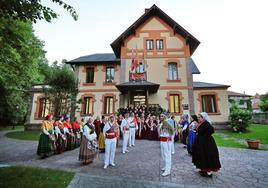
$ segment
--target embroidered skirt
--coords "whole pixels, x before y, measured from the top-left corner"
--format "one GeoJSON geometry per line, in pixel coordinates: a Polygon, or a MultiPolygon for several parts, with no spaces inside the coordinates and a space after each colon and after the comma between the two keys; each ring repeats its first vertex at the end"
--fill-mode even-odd
{"type": "Polygon", "coordinates": [[[85,164],[87,164],[91,162],[93,162],[94,159],[96,155],[96,150],[93,148],[88,147],[89,143],[90,144],[86,137],[84,135],[82,138],[82,142],[80,146],[79,159],[79,161],[81,161],[85,164]]]}

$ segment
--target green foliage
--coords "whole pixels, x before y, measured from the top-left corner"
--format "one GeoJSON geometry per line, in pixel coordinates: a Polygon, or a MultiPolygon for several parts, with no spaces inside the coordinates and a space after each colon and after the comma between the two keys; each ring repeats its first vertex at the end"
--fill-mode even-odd
{"type": "Polygon", "coordinates": [[[264,100],[262,100],[260,104],[260,107],[263,112],[268,112],[268,99],[264,100]]]}
{"type": "Polygon", "coordinates": [[[53,63],[51,70],[51,76],[48,80],[48,85],[51,87],[45,90],[44,90],[46,95],[51,101],[54,106],[54,116],[57,116],[61,114],[69,114],[75,110],[76,108],[76,98],[78,91],[78,84],[73,71],[69,65],[65,64],[66,60],[63,60],[60,66],[57,62],[53,63]]]}
{"type": "Polygon", "coordinates": [[[264,112],[268,112],[268,92],[265,94],[260,96],[261,101],[260,106],[261,110],[264,112]]]}
{"type": "Polygon", "coordinates": [[[15,166],[10,166],[12,167],[8,167],[0,168],[0,187],[41,187],[39,188],[51,187],[64,188],[68,186],[72,179],[75,173],[58,170],[46,169],[45,169],[33,167],[15,166]]]}
{"type": "Polygon", "coordinates": [[[32,25],[30,22],[24,22],[8,18],[0,17],[0,64],[1,62],[0,71],[0,91],[1,95],[0,100],[0,123],[5,124],[16,123],[19,121],[23,121],[27,110],[28,95],[27,91],[33,83],[41,83],[44,79],[44,75],[41,74],[42,70],[42,66],[46,66],[47,62],[43,48],[43,42],[41,41],[34,35],[32,25]]]}
{"type": "Polygon", "coordinates": [[[233,104],[230,109],[230,114],[229,118],[231,122],[230,126],[232,127],[235,132],[241,132],[246,131],[247,128],[250,122],[252,116],[251,112],[247,110],[241,109],[235,104],[233,104]]]}
{"type": "MultiPolygon", "coordinates": [[[[41,0],[30,0],[32,1],[26,0],[0,0],[0,18],[4,17],[7,18],[12,18],[17,20],[34,22],[35,23],[39,20],[46,20],[47,22],[51,22],[51,20],[58,17],[58,15],[55,11],[48,7],[41,4],[41,0]]],[[[78,16],[74,8],[61,0],[49,0],[57,4],[62,7],[67,11],[69,12],[72,17],[76,20],[78,19],[78,16]]]]}

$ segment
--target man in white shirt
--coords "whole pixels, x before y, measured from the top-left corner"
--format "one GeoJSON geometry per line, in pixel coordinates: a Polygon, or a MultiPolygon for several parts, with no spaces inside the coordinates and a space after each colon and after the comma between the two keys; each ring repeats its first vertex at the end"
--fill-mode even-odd
{"type": "Polygon", "coordinates": [[[167,176],[171,174],[171,150],[172,136],[174,132],[174,130],[167,120],[166,121],[166,117],[163,113],[160,117],[160,122],[161,120],[160,127],[160,138],[161,156],[164,163],[164,168],[160,169],[163,171],[162,176],[167,176]]]}
{"type": "Polygon", "coordinates": [[[174,138],[175,136],[175,122],[172,118],[170,114],[168,114],[168,120],[167,120],[174,130],[174,133],[171,138],[171,153],[174,154],[175,154],[174,138]]]}
{"type": "Polygon", "coordinates": [[[129,147],[135,146],[135,136],[137,123],[133,112],[132,112],[129,118],[128,117],[129,127],[129,131],[130,129],[129,134],[129,147]]]}
{"type": "Polygon", "coordinates": [[[122,151],[124,155],[125,153],[130,151],[127,150],[127,146],[129,138],[129,113],[125,113],[124,117],[125,115],[125,117],[122,121],[120,127],[121,131],[123,134],[123,146],[122,151]]]}
{"type": "Polygon", "coordinates": [[[115,156],[116,146],[116,139],[115,124],[115,119],[113,115],[112,114],[109,118],[109,120],[105,125],[103,129],[103,133],[105,138],[105,148],[104,165],[104,169],[105,169],[109,166],[107,165],[115,166],[114,160],[115,156]]]}

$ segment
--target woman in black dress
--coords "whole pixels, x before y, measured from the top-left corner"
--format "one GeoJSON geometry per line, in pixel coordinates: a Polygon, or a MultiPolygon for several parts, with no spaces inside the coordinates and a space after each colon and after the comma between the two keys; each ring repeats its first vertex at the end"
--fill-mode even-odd
{"type": "Polygon", "coordinates": [[[219,154],[217,146],[214,139],[212,136],[213,132],[214,134],[214,129],[206,112],[203,112],[198,115],[198,119],[199,123],[197,127],[197,136],[192,148],[192,161],[195,166],[201,170],[199,171],[200,175],[208,177],[212,177],[212,172],[214,172],[218,171],[221,167],[221,165],[219,159],[219,154]]]}

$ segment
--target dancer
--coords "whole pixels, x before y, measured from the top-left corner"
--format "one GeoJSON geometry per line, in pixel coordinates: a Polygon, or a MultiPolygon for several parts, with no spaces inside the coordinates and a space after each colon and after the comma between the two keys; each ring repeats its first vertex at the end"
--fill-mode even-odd
{"type": "Polygon", "coordinates": [[[221,165],[219,159],[219,154],[217,146],[214,139],[212,136],[213,132],[214,134],[214,129],[209,118],[207,113],[206,112],[202,112],[198,115],[198,119],[199,123],[197,127],[197,136],[192,148],[192,161],[195,166],[200,169],[201,169],[199,172],[201,176],[212,177],[212,173],[214,170],[214,172],[218,171],[221,167],[221,165]]]}
{"type": "Polygon", "coordinates": [[[115,128],[116,130],[115,119],[115,118],[112,114],[109,118],[109,120],[105,125],[103,129],[103,133],[105,138],[105,148],[104,165],[104,169],[105,169],[109,166],[107,165],[115,166],[114,159],[115,158],[116,144],[117,139],[116,137],[116,133],[115,128]]]}
{"type": "Polygon", "coordinates": [[[129,152],[129,150],[127,150],[127,146],[129,138],[129,123],[130,125],[129,118],[129,113],[127,112],[125,113],[125,117],[122,121],[120,126],[121,130],[121,131],[123,134],[123,146],[122,151],[124,155],[127,152],[129,152]]]}

